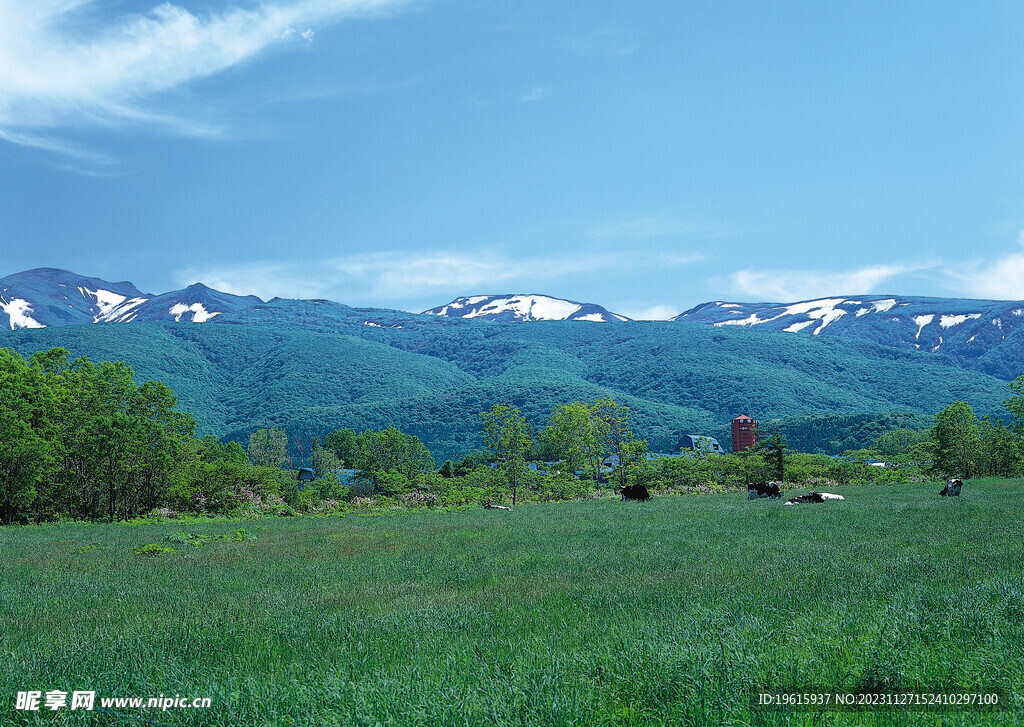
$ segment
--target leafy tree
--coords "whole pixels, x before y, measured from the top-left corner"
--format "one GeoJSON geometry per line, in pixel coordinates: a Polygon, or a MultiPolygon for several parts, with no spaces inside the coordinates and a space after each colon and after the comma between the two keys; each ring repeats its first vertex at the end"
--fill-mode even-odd
{"type": "Polygon", "coordinates": [[[603,443],[604,422],[595,418],[591,406],[580,402],[556,406],[549,419],[548,426],[540,433],[539,438],[551,445],[557,457],[563,460],[562,470],[572,474],[582,471],[597,480],[604,454],[602,447],[603,443]]]}
{"type": "Polygon", "coordinates": [[[979,437],[980,441],[978,463],[980,474],[1008,477],[1020,475],[1024,469],[1024,440],[1000,420],[993,423],[989,418],[979,421],[979,437]]]}
{"type": "Polygon", "coordinates": [[[785,479],[785,455],[787,447],[785,439],[776,428],[774,433],[766,441],[759,443],[755,447],[764,458],[769,468],[772,478],[776,481],[783,482],[785,479]]]}
{"type": "Polygon", "coordinates": [[[945,476],[960,476],[966,478],[975,476],[981,444],[978,422],[974,410],[967,401],[959,401],[948,406],[935,415],[934,435],[936,444],[932,468],[945,476]]]}
{"type": "Polygon", "coordinates": [[[446,479],[450,479],[456,476],[455,472],[456,468],[454,463],[451,459],[447,459],[438,472],[439,476],[446,479]]]}
{"type": "Polygon", "coordinates": [[[336,454],[333,449],[320,445],[319,440],[313,440],[311,459],[312,467],[317,478],[328,478],[337,480],[338,472],[344,468],[342,460],[336,454]]]}
{"type": "Polygon", "coordinates": [[[1008,385],[1013,395],[1003,402],[1004,406],[1011,415],[1011,423],[1014,430],[1017,434],[1024,435],[1024,373],[1008,385]]]}
{"type": "Polygon", "coordinates": [[[73,516],[118,518],[130,517],[165,500],[167,489],[181,470],[184,461],[195,456],[194,419],[177,409],[177,399],[166,385],[151,381],[137,387],[133,370],[122,362],[96,364],[81,358],[71,362],[64,348],[35,353],[28,363],[9,350],[0,351],[0,465],[0,518],[7,520],[31,512],[37,517],[73,516]],[[31,454],[26,461],[18,461],[22,454],[31,454]]]}
{"type": "Polygon", "coordinates": [[[512,490],[512,507],[516,506],[518,484],[527,476],[526,456],[530,449],[532,441],[529,424],[518,409],[506,404],[496,404],[487,412],[481,413],[485,433],[484,438],[512,490]]]}
{"type": "Polygon", "coordinates": [[[35,430],[45,412],[53,409],[53,402],[43,384],[44,377],[40,369],[31,367],[17,352],[4,348],[0,350],[0,522],[9,522],[30,508],[38,496],[36,488],[53,464],[53,454],[50,444],[35,430]]]}
{"type": "Polygon", "coordinates": [[[198,446],[197,454],[204,462],[213,462],[226,461],[244,465],[248,460],[248,455],[239,443],[234,441],[224,443],[213,435],[205,435],[198,446]]]}
{"type": "Polygon", "coordinates": [[[405,434],[393,426],[377,432],[369,430],[357,436],[355,463],[355,468],[359,470],[359,477],[372,483],[375,489],[386,494],[394,494],[392,484],[398,481],[391,473],[401,475],[405,481],[410,481],[419,475],[434,471],[435,464],[429,451],[417,436],[405,434]]]}
{"type": "Polygon", "coordinates": [[[610,398],[606,397],[594,403],[591,409],[599,442],[603,441],[603,450],[618,457],[619,465],[617,472],[620,488],[627,485],[630,470],[643,461],[648,450],[646,441],[637,439],[629,425],[630,412],[628,407],[620,405],[610,398]]]}
{"type": "Polygon", "coordinates": [[[131,513],[150,510],[162,502],[175,474],[187,458],[195,451],[194,438],[196,424],[191,415],[177,411],[177,399],[171,390],[161,382],[148,381],[136,390],[127,415],[132,422],[132,438],[126,460],[125,489],[122,506],[126,518],[131,513]]]}
{"type": "Polygon", "coordinates": [[[928,432],[901,428],[887,431],[878,436],[873,443],[871,449],[875,450],[881,459],[898,462],[902,460],[910,447],[928,439],[928,432]]]}
{"type": "Polygon", "coordinates": [[[252,433],[249,439],[248,454],[250,463],[258,467],[280,468],[287,462],[288,442],[287,434],[283,430],[270,428],[272,429],[260,429],[252,433]]]}
{"type": "Polygon", "coordinates": [[[465,476],[487,463],[489,456],[485,451],[476,451],[468,454],[461,459],[455,466],[455,477],[461,477],[465,476]]]}
{"type": "Polygon", "coordinates": [[[905,451],[901,460],[901,464],[923,470],[930,469],[935,458],[936,447],[936,443],[933,436],[929,435],[928,438],[910,445],[905,451]]]}
{"type": "Polygon", "coordinates": [[[355,468],[355,464],[357,447],[357,433],[351,429],[346,428],[330,432],[325,438],[324,446],[328,449],[332,450],[337,458],[343,463],[343,468],[355,468]]]}

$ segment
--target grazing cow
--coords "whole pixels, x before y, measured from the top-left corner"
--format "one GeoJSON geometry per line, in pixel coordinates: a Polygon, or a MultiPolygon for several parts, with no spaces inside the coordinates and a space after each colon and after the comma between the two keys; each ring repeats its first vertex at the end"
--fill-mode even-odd
{"type": "Polygon", "coordinates": [[[782,494],[780,488],[779,483],[773,482],[767,483],[754,483],[748,484],[748,500],[752,500],[766,497],[769,499],[781,498],[782,494]]]}
{"type": "Polygon", "coordinates": [[[820,493],[811,491],[808,495],[793,497],[784,504],[786,505],[812,503],[822,503],[828,500],[844,500],[844,496],[828,493],[820,493]]]}
{"type": "Polygon", "coordinates": [[[959,497],[961,492],[963,482],[959,479],[951,479],[946,484],[940,493],[941,496],[959,497]]]}
{"type": "Polygon", "coordinates": [[[622,496],[622,501],[630,500],[645,501],[650,500],[651,496],[645,486],[641,485],[633,485],[620,487],[620,492],[622,496]]]}

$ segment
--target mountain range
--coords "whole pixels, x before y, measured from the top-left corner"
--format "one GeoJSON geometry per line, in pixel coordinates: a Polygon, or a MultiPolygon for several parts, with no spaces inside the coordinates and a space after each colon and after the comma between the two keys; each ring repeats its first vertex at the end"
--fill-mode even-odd
{"type": "Polygon", "coordinates": [[[482,445],[478,413],[501,401],[518,406],[537,427],[544,423],[555,405],[610,396],[632,408],[635,431],[659,451],[675,448],[683,433],[709,433],[728,445],[728,421],[742,412],[762,421],[778,420],[804,448],[831,453],[866,444],[883,426],[909,422],[919,426],[948,403],[968,399],[981,415],[1002,416],[1008,380],[1021,372],[1017,304],[939,299],[839,298],[793,305],[709,303],[682,314],[679,321],[629,321],[614,317],[608,325],[587,325],[592,318],[511,322],[486,318],[519,309],[532,317],[596,313],[584,304],[526,295],[476,296],[448,312],[477,308],[478,316],[468,318],[348,306],[324,300],[261,299],[224,294],[199,285],[160,295],[145,294],[128,282],[111,283],[48,268],[0,278],[1,344],[25,354],[59,345],[94,360],[125,360],[141,380],[158,379],[173,387],[183,408],[195,414],[202,432],[244,441],[254,428],[282,426],[299,442],[345,425],[359,430],[394,425],[421,438],[439,458],[461,455],[482,445]],[[980,355],[956,357],[957,351],[976,346],[988,349],[980,355]],[[916,321],[907,341],[906,320],[932,315],[931,322],[916,321]]]}
{"type": "Polygon", "coordinates": [[[899,348],[945,354],[960,366],[1006,379],[1016,378],[1024,369],[1024,302],[919,297],[858,296],[825,298],[788,304],[720,302],[705,303],[676,316],[672,321],[704,324],[720,327],[734,326],[817,336],[821,335],[861,339],[899,348]]]}
{"type": "Polygon", "coordinates": [[[175,321],[204,322],[220,314],[263,304],[262,300],[254,296],[237,296],[219,292],[198,283],[181,290],[157,295],[142,293],[131,283],[126,281],[114,283],[58,269],[40,268],[0,278],[0,309],[7,318],[7,325],[12,330],[23,328],[39,328],[87,323],[121,323],[171,320],[175,321]]]}
{"type": "MultiPolygon", "coordinates": [[[[961,367],[1009,380],[1024,372],[1024,301],[1004,301],[876,295],[826,298],[790,303],[751,303],[719,301],[704,303],[671,318],[674,322],[852,338],[904,349],[944,354],[961,367]]],[[[40,268],[0,278],[0,325],[10,329],[51,327],[84,323],[120,323],[152,321],[205,322],[223,314],[258,310],[267,303],[255,296],[238,296],[213,290],[200,283],[159,295],[142,293],[129,281],[114,283],[53,268],[40,268]]],[[[574,321],[624,323],[631,319],[598,305],[535,294],[465,296],[422,312],[426,315],[496,322],[574,321]]],[[[368,318],[365,326],[382,325],[368,318]]]]}

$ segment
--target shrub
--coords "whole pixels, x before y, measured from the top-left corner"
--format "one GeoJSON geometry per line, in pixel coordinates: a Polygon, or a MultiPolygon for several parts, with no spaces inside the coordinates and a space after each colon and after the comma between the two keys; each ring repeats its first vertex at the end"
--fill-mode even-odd
{"type": "Polygon", "coordinates": [[[586,497],[593,488],[589,480],[584,481],[576,479],[570,475],[564,473],[560,473],[555,475],[540,479],[535,490],[537,500],[544,502],[581,499],[586,497]]]}

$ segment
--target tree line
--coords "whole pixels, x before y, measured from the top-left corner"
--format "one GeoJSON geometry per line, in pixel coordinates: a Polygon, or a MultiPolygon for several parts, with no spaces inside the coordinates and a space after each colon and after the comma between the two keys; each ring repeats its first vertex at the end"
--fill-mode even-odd
{"type": "Polygon", "coordinates": [[[654,457],[630,425],[630,409],[609,398],[555,405],[543,427],[534,425],[515,407],[500,403],[479,415],[486,449],[438,465],[420,439],[391,427],[379,431],[338,429],[315,441],[300,465],[311,465],[316,479],[300,487],[293,472],[286,432],[268,427],[251,433],[246,447],[211,436],[197,438],[194,418],[178,409],[173,391],[158,381],[136,385],[132,369],[122,362],[95,363],[58,348],[24,358],[10,349],[0,349],[0,522],[60,519],[129,519],[158,511],[246,515],[333,511],[368,502],[454,507],[474,502],[572,499],[639,483],[664,492],[703,492],[745,488],[746,483],[774,479],[796,484],[867,482],[901,483],[929,476],[1024,476],[1024,375],[1013,383],[1005,405],[1012,421],[978,419],[968,402],[955,402],[935,415],[932,429],[894,429],[881,434],[871,447],[839,458],[791,452],[778,432],[744,455],[693,452],[654,457]]]}

